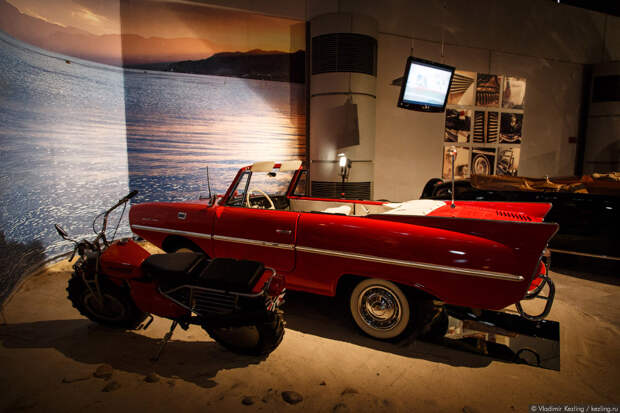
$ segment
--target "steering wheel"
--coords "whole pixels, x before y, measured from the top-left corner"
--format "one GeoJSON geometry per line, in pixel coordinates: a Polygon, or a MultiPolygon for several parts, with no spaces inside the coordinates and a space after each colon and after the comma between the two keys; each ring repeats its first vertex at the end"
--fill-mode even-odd
{"type": "Polygon", "coordinates": [[[269,203],[270,205],[269,209],[275,210],[276,209],[274,204],[270,197],[265,192],[258,188],[254,187],[254,188],[249,189],[247,193],[246,194],[246,206],[250,208],[255,208],[259,206],[252,206],[250,202],[250,194],[254,192],[256,192],[263,195],[269,203]]]}

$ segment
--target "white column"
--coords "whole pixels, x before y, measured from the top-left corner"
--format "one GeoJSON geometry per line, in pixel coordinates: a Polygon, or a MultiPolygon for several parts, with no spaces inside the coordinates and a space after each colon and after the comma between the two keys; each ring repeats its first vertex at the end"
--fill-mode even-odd
{"type": "MultiPolygon", "coordinates": [[[[371,18],[354,14],[334,13],[313,17],[310,23],[311,40],[310,61],[313,62],[312,40],[320,36],[349,33],[367,36],[375,40],[375,48],[372,54],[374,61],[374,74],[358,73],[351,71],[330,71],[322,69],[318,70],[319,65],[311,66],[310,89],[310,162],[311,180],[317,181],[340,182],[337,154],[344,153],[352,162],[348,182],[372,182],[373,174],[375,138],[376,74],[376,50],[377,22],[371,18]],[[342,142],[349,142],[355,133],[352,123],[355,118],[351,108],[357,109],[357,127],[359,131],[359,144],[343,146],[342,142]]],[[[359,55],[363,60],[368,54],[368,50],[360,50],[359,55]]],[[[352,48],[342,54],[350,56],[352,48]]]]}

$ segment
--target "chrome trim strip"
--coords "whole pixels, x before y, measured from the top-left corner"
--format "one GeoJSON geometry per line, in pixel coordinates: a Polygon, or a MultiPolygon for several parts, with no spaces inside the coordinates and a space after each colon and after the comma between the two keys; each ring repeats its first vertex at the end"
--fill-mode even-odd
{"type": "Polygon", "coordinates": [[[314,253],[324,255],[361,260],[365,261],[409,267],[427,270],[448,272],[456,274],[487,278],[498,279],[507,281],[520,282],[524,280],[524,276],[488,271],[454,267],[441,265],[394,259],[374,256],[361,254],[328,250],[302,246],[297,246],[296,250],[302,252],[314,253]]]}
{"type": "Polygon", "coordinates": [[[239,243],[242,244],[276,248],[288,250],[294,250],[295,246],[292,244],[284,244],[273,242],[258,240],[249,239],[218,235],[214,235],[213,238],[215,240],[227,242],[239,243]]]}
{"type": "Polygon", "coordinates": [[[164,228],[147,226],[139,225],[131,225],[131,228],[150,231],[163,233],[177,235],[183,235],[197,238],[212,239],[210,234],[199,233],[184,231],[168,229],[164,228]]]}
{"type": "Polygon", "coordinates": [[[212,238],[219,241],[230,242],[252,245],[290,250],[294,250],[295,246],[292,244],[284,244],[273,242],[240,238],[218,235],[213,235],[213,237],[209,234],[190,232],[163,228],[138,225],[132,225],[131,228],[176,235],[182,235],[192,237],[208,239],[212,238]]]}
{"type": "Polygon", "coordinates": [[[620,257],[615,257],[611,256],[586,253],[571,251],[552,248],[549,248],[550,251],[558,253],[575,255],[596,258],[611,260],[616,260],[620,261],[620,257]]]}
{"type": "MultiPolygon", "coordinates": [[[[395,259],[374,256],[362,254],[321,249],[303,246],[296,246],[293,244],[286,244],[257,240],[218,235],[213,235],[214,240],[266,247],[277,248],[287,250],[296,250],[301,252],[305,252],[337,257],[355,259],[364,261],[381,263],[428,270],[449,272],[455,274],[520,282],[524,280],[524,276],[504,273],[440,265],[395,259]]],[[[177,235],[184,235],[193,237],[210,239],[212,237],[208,234],[198,233],[138,225],[132,225],[132,228],[177,235]]]]}

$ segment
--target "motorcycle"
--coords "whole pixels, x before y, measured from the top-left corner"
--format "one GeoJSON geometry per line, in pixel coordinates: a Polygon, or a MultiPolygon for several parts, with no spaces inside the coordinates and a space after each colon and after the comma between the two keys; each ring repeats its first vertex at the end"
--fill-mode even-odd
{"type": "Polygon", "coordinates": [[[147,329],[152,322],[154,315],[172,320],[171,328],[164,338],[155,359],[158,359],[177,326],[187,330],[190,325],[199,325],[216,341],[233,352],[249,355],[267,355],[277,347],[283,338],[284,324],[279,307],[283,302],[285,292],[283,276],[259,262],[222,258],[210,259],[204,254],[193,252],[180,252],[152,255],[136,242],[129,238],[113,241],[128,202],[138,191],[133,191],[94,219],[93,228],[97,237],[93,240],[74,240],[56,223],[55,227],[61,238],[74,242],[74,248],[69,261],[77,254],[78,258],[73,266],[74,271],[68,284],[68,298],[80,313],[95,322],[110,327],[126,329],[147,329]],[[106,239],[109,214],[121,205],[123,209],[111,240],[106,239]],[[103,215],[100,231],[95,230],[96,221],[103,215]]]}

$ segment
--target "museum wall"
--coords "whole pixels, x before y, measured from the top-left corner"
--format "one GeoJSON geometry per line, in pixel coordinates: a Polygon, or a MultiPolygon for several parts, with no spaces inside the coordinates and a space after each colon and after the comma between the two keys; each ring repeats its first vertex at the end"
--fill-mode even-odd
{"type": "Polygon", "coordinates": [[[611,61],[620,61],[620,17],[612,16],[606,16],[605,37],[605,43],[604,47],[605,51],[602,62],[611,61]]]}
{"type": "MultiPolygon", "coordinates": [[[[352,13],[373,17],[378,23],[378,69],[376,85],[376,118],[373,195],[375,199],[399,200],[417,198],[428,179],[442,175],[444,115],[412,112],[395,107],[400,87],[391,85],[392,81],[402,76],[405,61],[413,46],[413,55],[452,65],[462,70],[526,78],[527,84],[519,174],[525,176],[572,175],[575,168],[584,65],[620,59],[620,18],[552,2],[531,0],[508,3],[489,0],[468,1],[444,0],[417,2],[402,0],[373,1],[369,0],[310,0],[306,3],[291,1],[282,8],[277,7],[277,1],[254,3],[246,1],[226,1],[227,5],[259,9],[266,13],[288,13],[297,17],[305,14],[307,20],[328,13],[352,13]],[[444,44],[443,57],[441,51],[442,39],[444,44]]],[[[587,137],[588,147],[608,145],[609,135],[602,142],[599,134],[587,137]]],[[[310,135],[309,148],[325,139],[310,135]]]]}
{"type": "MultiPolygon", "coordinates": [[[[569,175],[573,173],[576,147],[568,138],[577,135],[581,94],[582,65],[514,55],[487,51],[456,46],[445,46],[443,60],[437,43],[414,41],[414,52],[416,56],[438,61],[474,72],[504,74],[527,78],[527,86],[519,174],[524,176],[569,175]]],[[[379,39],[379,52],[380,60],[377,93],[377,127],[375,167],[375,197],[400,200],[418,198],[424,185],[430,178],[441,177],[445,115],[420,113],[396,109],[394,102],[398,99],[399,87],[389,86],[392,80],[402,75],[400,67],[409,54],[411,40],[389,35],[381,35],[379,39]]]]}
{"type": "Polygon", "coordinates": [[[620,61],[614,62],[604,62],[592,66],[592,74],[591,91],[591,101],[588,107],[585,149],[583,156],[584,162],[584,173],[620,171],[620,105],[617,89],[610,82],[617,81],[620,71],[620,61]]]}
{"type": "Polygon", "coordinates": [[[425,183],[431,178],[440,177],[442,172],[444,114],[418,113],[396,108],[400,88],[390,83],[403,75],[405,61],[413,49],[414,56],[448,64],[467,71],[523,77],[527,82],[519,176],[570,175],[574,173],[576,145],[574,138],[578,133],[582,87],[583,65],[617,58],[619,48],[616,33],[619,19],[573,7],[538,1],[513,2],[513,7],[507,7],[505,2],[481,0],[471,2],[453,1],[412,2],[401,0],[377,2],[366,0],[343,0],[338,2],[324,1],[310,1],[308,9],[310,17],[327,13],[358,13],[375,18],[378,23],[378,70],[376,86],[376,123],[373,198],[397,200],[418,198],[425,183]]]}
{"type": "MultiPolygon", "coordinates": [[[[280,2],[275,0],[261,2],[209,0],[216,4],[250,9],[261,12],[307,19],[330,13],[353,13],[372,17],[377,21],[379,34],[378,75],[376,86],[376,120],[374,174],[374,197],[397,199],[417,197],[426,180],[441,175],[443,118],[439,115],[409,113],[395,106],[399,88],[389,83],[402,75],[405,59],[409,55],[413,40],[413,55],[448,63],[460,69],[522,77],[527,81],[526,103],[524,113],[523,138],[519,175],[535,176],[571,175],[575,171],[583,65],[620,60],[620,18],[549,1],[530,0],[517,2],[437,0],[418,2],[399,0],[376,1],[368,0],[317,0],[280,2]],[[445,45],[443,58],[440,51],[442,39],[445,45]]],[[[586,139],[588,148],[605,147],[618,140],[617,133],[602,134],[598,125],[588,125],[586,139]]],[[[323,137],[310,137],[311,152],[315,141],[322,142],[323,137]]]]}

